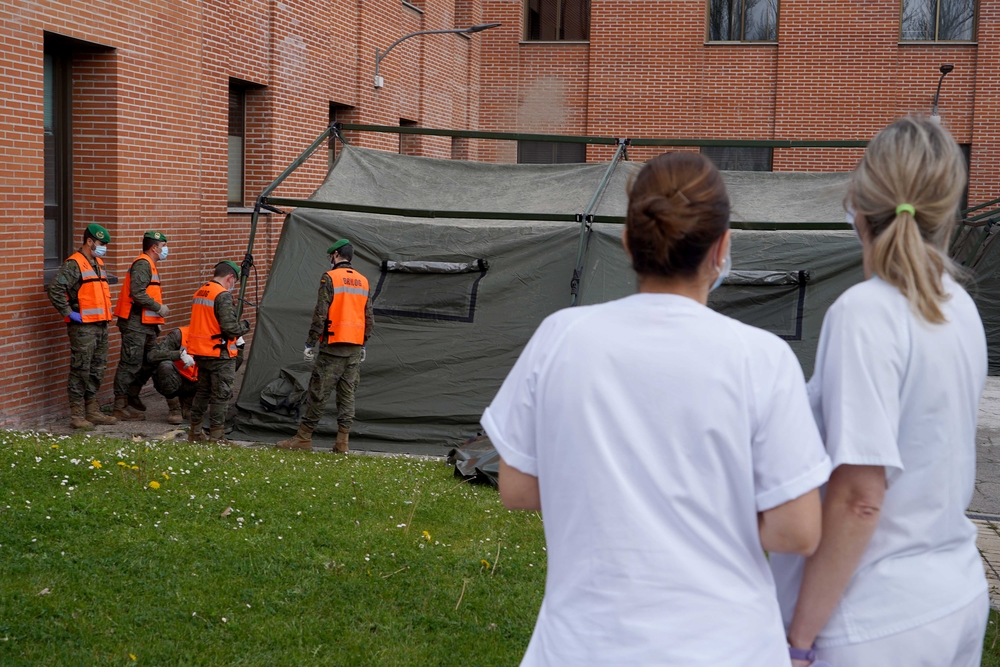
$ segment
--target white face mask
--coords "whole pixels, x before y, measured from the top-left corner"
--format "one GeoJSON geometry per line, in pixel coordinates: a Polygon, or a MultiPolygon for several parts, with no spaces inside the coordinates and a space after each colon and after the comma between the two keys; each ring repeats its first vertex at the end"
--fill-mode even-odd
{"type": "Polygon", "coordinates": [[[731,245],[719,268],[719,274],[712,286],[710,288],[709,292],[713,291],[721,285],[725,278],[730,275],[732,261],[731,260],[731,245]]]}
{"type": "Polygon", "coordinates": [[[106,253],[107,249],[106,245],[95,244],[95,246],[93,250],[93,254],[97,257],[104,257],[106,253]]]}
{"type": "Polygon", "coordinates": [[[845,219],[848,224],[857,232],[855,221],[855,210],[850,206],[846,206],[846,212],[845,219]]]}
{"type": "Polygon", "coordinates": [[[166,259],[168,255],[168,246],[164,245],[165,246],[162,246],[159,253],[158,258],[161,261],[166,259]]]}

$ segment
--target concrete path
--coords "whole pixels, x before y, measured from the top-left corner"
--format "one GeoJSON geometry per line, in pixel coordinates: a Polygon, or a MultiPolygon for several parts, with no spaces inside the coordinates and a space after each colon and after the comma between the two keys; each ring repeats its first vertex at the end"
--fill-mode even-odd
{"type": "Polygon", "coordinates": [[[1000,515],[1000,377],[988,377],[979,412],[979,426],[977,436],[977,476],[976,487],[970,510],[987,514],[1000,515]]]}

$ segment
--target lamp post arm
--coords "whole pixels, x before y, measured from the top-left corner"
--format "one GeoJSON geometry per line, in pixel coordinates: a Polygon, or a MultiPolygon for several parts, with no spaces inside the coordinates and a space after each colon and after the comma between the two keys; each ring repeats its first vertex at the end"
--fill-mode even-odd
{"type": "Polygon", "coordinates": [[[385,50],[381,51],[376,47],[375,76],[379,75],[380,62],[395,46],[408,39],[416,36],[432,34],[465,33],[469,32],[468,28],[463,28],[459,29],[448,29],[426,30],[416,32],[405,35],[398,39],[388,46],[385,50]]]}

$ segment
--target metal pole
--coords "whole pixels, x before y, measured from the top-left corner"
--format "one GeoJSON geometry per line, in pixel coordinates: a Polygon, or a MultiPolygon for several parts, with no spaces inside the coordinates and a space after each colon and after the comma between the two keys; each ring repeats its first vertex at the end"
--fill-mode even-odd
{"type": "Polygon", "coordinates": [[[610,163],[580,220],[581,226],[578,244],[578,253],[576,264],[571,282],[571,306],[575,306],[577,302],[582,278],[582,274],[585,251],[585,238],[591,228],[593,220],[593,213],[601,196],[609,183],[612,175],[627,147],[629,139],[618,139],[618,147],[610,163]]]}
{"type": "Polygon", "coordinates": [[[260,212],[262,208],[275,212],[280,212],[268,206],[266,197],[273,191],[312,155],[329,137],[331,133],[339,129],[339,123],[333,123],[293,162],[257,197],[251,219],[251,225],[247,249],[241,268],[239,299],[237,305],[237,320],[242,316],[243,305],[249,269],[253,264],[252,254],[260,212]]]}

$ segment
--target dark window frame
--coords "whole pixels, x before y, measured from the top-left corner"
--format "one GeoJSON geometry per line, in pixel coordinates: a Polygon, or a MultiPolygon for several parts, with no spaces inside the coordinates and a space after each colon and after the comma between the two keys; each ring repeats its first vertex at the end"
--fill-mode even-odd
{"type": "Polygon", "coordinates": [[[473,323],[478,299],[478,292],[480,284],[490,268],[489,262],[481,257],[468,263],[468,269],[464,271],[446,271],[442,272],[434,271],[402,271],[411,275],[453,275],[457,276],[473,274],[478,274],[472,281],[469,290],[467,315],[450,315],[392,308],[379,307],[378,300],[383,291],[389,274],[401,270],[393,266],[401,263],[384,259],[380,266],[380,277],[375,290],[371,298],[373,307],[373,314],[378,316],[411,318],[428,320],[467,323],[473,323]]]}
{"type": "MultiPolygon", "coordinates": [[[[398,152],[401,155],[416,156],[419,154],[419,139],[420,135],[399,133],[398,138],[398,152]]],[[[419,127],[419,122],[415,120],[399,118],[399,127],[419,127]]]]}
{"type": "MultiPolygon", "coordinates": [[[[73,195],[72,80],[72,47],[46,34],[44,42],[44,58],[52,62],[52,84],[53,184],[49,185],[48,165],[45,165],[43,202],[45,211],[44,220],[55,219],[54,253],[55,266],[46,266],[45,243],[48,239],[43,240],[43,271],[46,284],[54,277],[59,267],[72,252],[74,245],[73,195]],[[50,205],[49,194],[53,199],[50,205]]],[[[45,161],[49,159],[46,150],[45,161]]],[[[45,77],[49,73],[46,67],[45,77]]]]}
{"type": "Polygon", "coordinates": [[[586,144],[580,143],[532,141],[519,141],[517,143],[517,164],[577,164],[586,163],[586,144]],[[534,148],[540,150],[547,147],[551,149],[551,161],[528,159],[529,149],[534,148]]]}
{"type": "Polygon", "coordinates": [[[555,34],[553,39],[544,39],[539,36],[532,36],[532,21],[530,5],[531,0],[523,0],[523,19],[524,31],[522,37],[524,42],[589,42],[591,25],[591,0],[578,0],[581,4],[583,14],[586,18],[584,22],[583,37],[568,39],[564,36],[566,27],[563,21],[563,4],[567,1],[571,2],[576,0],[538,0],[538,2],[550,2],[555,4],[555,34]]]}
{"type": "MultiPolygon", "coordinates": [[[[746,39],[746,2],[751,1],[769,2],[772,0],[709,0],[706,4],[706,38],[707,42],[726,43],[773,43],[778,41],[778,29],[780,22],[780,0],[774,0],[773,34],[763,39],[746,39]],[[738,4],[741,9],[742,14],[739,21],[739,29],[740,33],[738,38],[725,38],[721,36],[713,36],[713,22],[712,15],[716,5],[727,2],[734,4],[738,4]]],[[[730,17],[732,12],[730,6],[730,17]]]]}
{"type": "Polygon", "coordinates": [[[246,199],[246,165],[247,143],[246,129],[247,105],[247,86],[231,79],[229,83],[227,101],[227,203],[229,207],[244,207],[246,199]],[[231,196],[232,183],[233,179],[232,170],[232,148],[228,139],[238,136],[241,140],[240,153],[240,172],[239,185],[240,195],[238,201],[231,196]],[[233,134],[233,105],[234,95],[240,100],[239,108],[239,135],[233,134]]]}
{"type": "MultiPolygon", "coordinates": [[[[343,122],[347,114],[354,109],[353,107],[330,101],[328,115],[329,125],[333,125],[334,123],[339,121],[343,122]]],[[[328,142],[328,170],[332,168],[339,154],[338,140],[335,134],[331,132],[328,142]]]]}
{"type": "Polygon", "coordinates": [[[978,22],[978,17],[980,5],[979,0],[972,0],[972,24],[969,37],[961,39],[939,39],[941,25],[941,5],[952,0],[935,0],[935,16],[933,28],[934,32],[933,36],[929,38],[906,38],[903,31],[906,7],[908,0],[900,0],[899,31],[899,42],[909,42],[964,43],[977,42],[978,22]]]}
{"type": "MultiPolygon", "coordinates": [[[[699,151],[708,157],[720,170],[735,171],[773,171],[773,159],[774,155],[773,148],[769,147],[720,146],[702,146],[699,151]],[[740,151],[753,151],[756,150],[767,150],[767,169],[740,169],[740,151]],[[713,149],[720,149],[724,150],[729,149],[736,151],[734,157],[735,167],[731,169],[724,164],[720,164],[718,156],[712,155],[713,149]]],[[[757,160],[747,155],[744,159],[752,165],[757,160]]]]}

